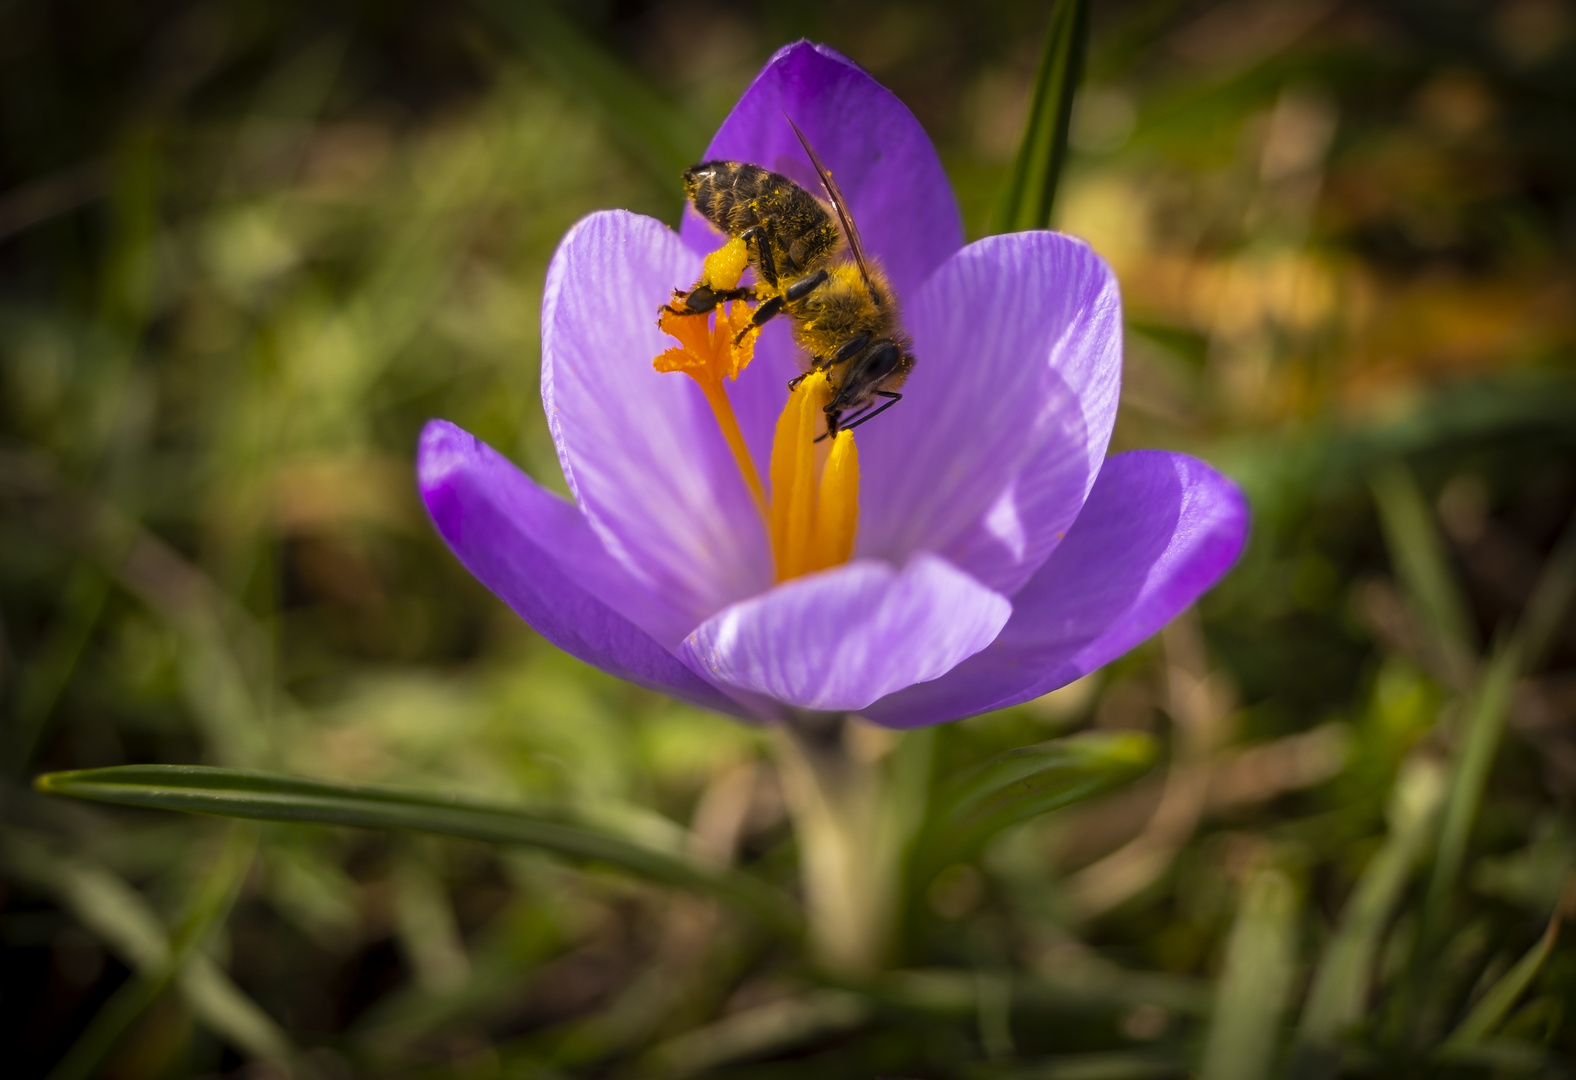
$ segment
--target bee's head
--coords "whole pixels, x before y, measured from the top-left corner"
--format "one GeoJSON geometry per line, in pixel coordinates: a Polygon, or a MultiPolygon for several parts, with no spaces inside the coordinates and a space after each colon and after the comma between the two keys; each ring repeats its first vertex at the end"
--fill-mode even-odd
{"type": "Polygon", "coordinates": [[[901,396],[895,392],[903,383],[915,362],[905,342],[888,338],[875,340],[854,361],[832,400],[825,408],[830,430],[834,432],[845,426],[853,426],[886,407],[877,403],[884,398],[887,406],[901,396]],[[857,414],[854,423],[843,424],[844,414],[857,414]]]}
{"type": "Polygon", "coordinates": [[[907,342],[882,337],[876,341],[872,341],[848,376],[844,391],[854,391],[851,400],[863,400],[880,389],[897,389],[914,369],[914,358],[908,353],[907,342]]]}
{"type": "Polygon", "coordinates": [[[861,383],[861,390],[867,393],[876,390],[894,390],[900,385],[914,365],[914,359],[905,347],[906,343],[890,339],[876,340],[867,350],[851,380],[861,383]]]}

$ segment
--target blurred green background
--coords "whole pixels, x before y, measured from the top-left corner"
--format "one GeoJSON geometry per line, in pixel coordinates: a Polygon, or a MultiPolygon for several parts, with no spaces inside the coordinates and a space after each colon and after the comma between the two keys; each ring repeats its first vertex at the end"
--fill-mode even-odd
{"type": "MultiPolygon", "coordinates": [[[[1569,617],[1576,480],[1576,10],[1570,0],[1115,0],[1097,6],[1055,219],[1110,260],[1124,288],[1128,350],[1115,449],[1157,445],[1200,454],[1242,482],[1256,511],[1248,555],[1196,611],[1100,674],[1031,704],[938,729],[931,750],[937,784],[995,753],[1081,728],[1153,733],[1161,763],[1130,787],[1005,833],[979,857],[914,883],[895,974],[855,986],[816,972],[794,948],[707,900],[518,849],[308,826],[266,826],[232,908],[174,981],[137,1004],[91,1071],[103,1076],[454,1076],[1021,1077],[1571,1075],[1576,1065],[1576,949],[1548,935],[1576,864],[1576,623],[1569,617]]],[[[428,417],[453,419],[562,490],[537,391],[540,283],[559,236],[589,210],[622,206],[677,222],[680,174],[771,51],[802,36],[838,47],[906,100],[938,144],[973,236],[982,235],[1021,138],[1050,5],[847,2],[768,9],[677,0],[551,3],[207,3],[0,2],[0,942],[0,1036],[7,1076],[61,1075],[134,970],[156,969],[203,886],[249,832],[217,821],[51,800],[27,786],[40,771],[147,762],[228,765],[573,807],[794,883],[793,839],[761,733],[618,682],[555,651],[470,578],[435,537],[413,492],[412,449],[428,417]]],[[[901,755],[897,738],[861,728],[853,750],[873,762],[901,755]]]]}

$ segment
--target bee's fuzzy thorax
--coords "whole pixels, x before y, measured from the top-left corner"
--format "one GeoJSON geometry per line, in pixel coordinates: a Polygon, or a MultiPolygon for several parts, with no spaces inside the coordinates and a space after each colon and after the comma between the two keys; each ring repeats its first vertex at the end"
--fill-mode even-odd
{"type": "Polygon", "coordinates": [[[796,342],[814,359],[822,362],[835,355],[844,343],[860,334],[867,334],[872,340],[893,339],[902,336],[896,299],[884,277],[874,277],[881,272],[873,267],[871,289],[853,263],[842,262],[829,267],[829,280],[797,304],[788,306],[794,318],[796,342]]]}

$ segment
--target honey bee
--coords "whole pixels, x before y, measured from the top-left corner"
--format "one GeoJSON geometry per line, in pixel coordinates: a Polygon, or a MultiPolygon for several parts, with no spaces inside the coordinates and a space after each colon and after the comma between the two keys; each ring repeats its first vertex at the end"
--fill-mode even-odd
{"type": "Polygon", "coordinates": [[[900,401],[899,389],[914,366],[911,340],[902,328],[896,297],[884,273],[866,255],[846,203],[831,174],[792,119],[788,120],[826,189],[826,203],[786,177],[755,164],[716,160],[695,165],[684,174],[684,187],[690,203],[708,222],[745,244],[757,279],[753,288],[716,288],[704,279],[687,291],[677,289],[667,310],[675,314],[706,314],[722,302],[742,299],[760,301],[740,339],[781,313],[791,318],[795,343],[807,354],[810,369],[789,384],[791,390],[811,371],[825,371],[833,396],[824,409],[828,436],[861,425],[900,401]]]}

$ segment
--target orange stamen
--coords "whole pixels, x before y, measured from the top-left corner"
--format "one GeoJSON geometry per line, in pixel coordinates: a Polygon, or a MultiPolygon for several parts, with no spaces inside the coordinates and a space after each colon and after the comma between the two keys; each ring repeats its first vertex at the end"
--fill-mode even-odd
{"type": "MultiPolygon", "coordinates": [[[[750,328],[751,309],[741,301],[720,305],[712,315],[676,314],[664,308],[659,315],[658,326],[680,343],[654,358],[654,368],[660,372],[681,371],[694,379],[706,398],[763,517],[768,511],[761,480],[722,383],[724,379],[735,380],[753,359],[754,333],[743,333],[750,328]]],[[[701,284],[721,289],[736,288],[747,262],[743,242],[734,240],[706,258],[701,284]]]]}

